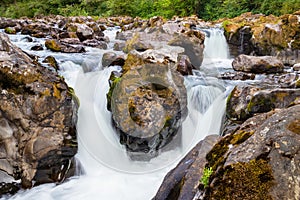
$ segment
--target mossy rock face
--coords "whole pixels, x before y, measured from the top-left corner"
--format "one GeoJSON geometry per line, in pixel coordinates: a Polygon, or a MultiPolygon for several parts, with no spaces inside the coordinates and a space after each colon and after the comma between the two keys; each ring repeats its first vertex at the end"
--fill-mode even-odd
{"type": "Polygon", "coordinates": [[[199,187],[204,199],[273,199],[296,199],[300,196],[295,192],[299,186],[297,179],[300,175],[300,156],[299,152],[300,148],[299,124],[300,116],[300,104],[292,107],[258,115],[245,121],[238,130],[219,141],[206,156],[207,162],[206,167],[212,167],[213,173],[209,179],[209,187],[199,187]]]}
{"type": "Polygon", "coordinates": [[[167,144],[176,133],[186,115],[186,92],[181,75],[173,69],[170,65],[157,62],[153,63],[143,60],[140,55],[129,54],[124,64],[121,76],[113,73],[110,79],[110,90],[107,95],[108,101],[108,108],[112,111],[112,115],[114,123],[120,132],[120,142],[126,146],[128,150],[135,152],[143,152],[155,151],[167,144]]]}
{"type": "Polygon", "coordinates": [[[59,40],[49,39],[51,40],[46,40],[45,43],[46,48],[47,48],[55,52],[60,52],[62,48],[61,49],[61,44],[57,41],[59,40]]]}
{"type": "Polygon", "coordinates": [[[15,28],[13,27],[6,27],[5,29],[5,33],[12,34],[16,34],[17,32],[15,28]]]}
{"type": "Polygon", "coordinates": [[[299,99],[300,91],[299,89],[281,88],[275,88],[278,86],[273,85],[270,89],[264,88],[262,83],[261,87],[252,85],[248,86],[236,86],[233,90],[229,96],[227,100],[226,113],[229,119],[236,121],[243,121],[256,114],[270,111],[276,108],[286,108],[292,105],[299,104],[299,99]]]}
{"type": "MultiPolygon", "coordinates": [[[[63,181],[66,177],[73,162],[73,157],[77,151],[76,129],[77,113],[78,106],[66,83],[55,71],[48,68],[43,67],[11,43],[5,34],[0,33],[0,50],[1,54],[0,71],[0,90],[2,91],[0,95],[0,147],[4,159],[1,160],[0,165],[1,174],[5,174],[13,180],[21,180],[20,187],[27,188],[44,183],[63,181]]],[[[6,191],[16,191],[12,184],[5,185],[0,188],[11,187],[13,190],[6,191]]],[[[0,196],[4,193],[0,192],[0,196]]]]}
{"type": "Polygon", "coordinates": [[[85,51],[85,49],[81,46],[73,46],[69,44],[65,43],[55,39],[49,39],[45,41],[45,44],[46,48],[50,50],[55,52],[72,53],[84,53],[85,51]]]}
{"type": "Polygon", "coordinates": [[[299,37],[300,29],[298,20],[299,16],[296,12],[295,14],[284,15],[279,17],[272,16],[256,15],[242,15],[238,17],[232,19],[228,19],[223,22],[223,26],[225,31],[225,35],[230,46],[231,52],[236,52],[232,49],[238,48],[238,54],[244,53],[245,54],[268,55],[275,56],[287,64],[292,65],[298,62],[300,62],[299,57],[299,37]]]}
{"type": "Polygon", "coordinates": [[[265,160],[259,159],[261,160],[252,160],[247,163],[241,163],[241,162],[227,166],[224,171],[225,177],[222,181],[222,183],[216,183],[217,186],[213,190],[210,195],[210,199],[264,199],[269,200],[273,199],[269,193],[270,188],[274,185],[271,166],[265,160]]]}

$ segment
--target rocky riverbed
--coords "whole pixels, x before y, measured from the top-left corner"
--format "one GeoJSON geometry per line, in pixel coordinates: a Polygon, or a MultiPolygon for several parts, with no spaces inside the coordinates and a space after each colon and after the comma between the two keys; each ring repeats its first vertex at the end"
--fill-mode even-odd
{"type": "Polygon", "coordinates": [[[6,33],[0,33],[0,102],[0,148],[1,152],[0,167],[0,195],[13,194],[22,188],[30,188],[44,183],[64,181],[68,177],[73,175],[74,156],[77,152],[76,125],[78,102],[74,92],[57,73],[60,67],[55,58],[48,57],[41,66],[39,57],[27,54],[10,42],[6,34],[21,34],[28,35],[24,39],[29,43],[35,38],[45,38],[45,45],[32,45],[32,51],[46,50],[54,52],[83,54],[89,48],[107,49],[110,44],[109,39],[104,33],[105,29],[118,26],[121,30],[115,35],[118,41],[114,43],[114,52],[110,52],[102,57],[102,67],[118,65],[123,68],[119,71],[113,71],[110,77],[110,89],[107,95],[107,107],[111,112],[114,126],[117,130],[120,142],[130,152],[139,152],[144,155],[158,156],[159,150],[169,143],[176,135],[187,115],[187,94],[184,78],[199,72],[203,67],[204,42],[207,36],[200,28],[220,27],[221,22],[233,58],[232,69],[219,73],[216,78],[224,80],[224,84],[234,86],[227,99],[226,114],[220,135],[212,135],[199,142],[173,170],[168,173],[154,198],[159,200],[166,199],[299,199],[300,195],[299,181],[300,171],[299,155],[300,149],[300,109],[299,48],[300,12],[279,17],[258,15],[247,13],[237,18],[222,20],[218,22],[206,22],[194,16],[182,18],[175,17],[171,20],[155,17],[148,20],[128,17],[117,17],[96,19],[89,17],[64,17],[60,16],[14,19],[0,18],[0,27],[6,33]],[[208,182],[201,181],[207,168],[212,172],[207,178],[208,182]]]}

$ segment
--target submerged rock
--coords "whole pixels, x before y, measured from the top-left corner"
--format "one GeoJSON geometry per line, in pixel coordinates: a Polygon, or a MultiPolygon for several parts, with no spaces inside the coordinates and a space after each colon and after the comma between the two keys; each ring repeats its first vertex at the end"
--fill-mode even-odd
{"type": "Polygon", "coordinates": [[[4,34],[0,32],[0,137],[0,169],[7,177],[11,177],[10,181],[6,183],[2,183],[0,191],[15,191],[15,185],[10,183],[18,180],[23,188],[27,188],[44,183],[55,182],[59,182],[64,180],[73,164],[73,158],[77,151],[76,129],[77,111],[78,106],[73,100],[74,94],[61,77],[55,72],[43,67],[38,63],[33,60],[10,42],[8,37],[4,34]],[[11,186],[12,190],[2,189],[11,186]]]}
{"type": "Polygon", "coordinates": [[[234,70],[239,71],[254,73],[276,73],[283,72],[284,68],[284,66],[282,62],[274,57],[270,56],[263,56],[259,57],[255,56],[250,56],[242,54],[237,57],[233,60],[232,65],[234,70]]]}
{"type": "Polygon", "coordinates": [[[184,85],[182,76],[174,69],[172,64],[157,62],[145,59],[140,55],[130,53],[127,58],[120,74],[113,73],[110,79],[110,90],[107,96],[108,100],[108,109],[111,110],[113,121],[120,133],[120,142],[125,145],[128,150],[134,152],[154,152],[170,142],[181,125],[186,116],[187,108],[186,90],[184,85]]]}

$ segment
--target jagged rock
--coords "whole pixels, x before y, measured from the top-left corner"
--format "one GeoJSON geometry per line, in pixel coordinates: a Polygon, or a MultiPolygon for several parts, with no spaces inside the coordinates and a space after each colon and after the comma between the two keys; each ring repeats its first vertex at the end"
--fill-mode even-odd
{"type": "Polygon", "coordinates": [[[41,44],[37,44],[33,46],[29,49],[36,51],[40,51],[43,50],[43,46],[41,44]]]}
{"type": "MultiPolygon", "coordinates": [[[[0,32],[0,140],[0,171],[15,181],[20,180],[20,184],[23,188],[27,188],[47,182],[59,182],[65,179],[70,167],[74,166],[72,160],[77,151],[76,129],[77,111],[78,106],[73,100],[74,94],[61,77],[56,73],[43,67],[38,63],[33,60],[10,42],[8,37],[4,34],[0,32]]],[[[8,184],[2,182],[0,192],[6,192],[15,191],[15,187],[10,180],[8,184]]]]}
{"type": "Polygon", "coordinates": [[[85,52],[85,49],[81,46],[73,46],[69,44],[60,42],[60,41],[53,39],[49,39],[45,41],[45,46],[52,51],[56,52],[71,53],[81,53],[85,52]]]}
{"type": "Polygon", "coordinates": [[[261,114],[249,119],[236,131],[220,140],[206,156],[207,163],[206,168],[210,167],[213,171],[209,178],[209,182],[207,186],[199,185],[199,199],[227,199],[238,200],[243,199],[247,200],[254,199],[299,199],[300,153],[300,130],[299,126],[300,118],[300,104],[289,108],[272,111],[268,113],[261,114]]]}
{"type": "Polygon", "coordinates": [[[204,45],[203,47],[204,37],[205,37],[204,34],[196,31],[191,31],[194,33],[190,34],[189,33],[188,31],[187,34],[181,34],[175,35],[175,37],[168,42],[169,45],[174,46],[179,46],[185,49],[184,54],[188,56],[193,66],[195,66],[196,69],[199,69],[202,63],[203,59],[203,53],[204,45]],[[201,35],[200,37],[196,34],[200,34],[201,35]]]}
{"type": "Polygon", "coordinates": [[[23,26],[22,27],[21,33],[24,34],[26,34],[35,37],[43,38],[47,36],[51,36],[53,34],[57,34],[59,31],[59,29],[55,28],[48,23],[48,22],[43,21],[39,21],[37,22],[33,22],[29,24],[26,24],[23,26]]]}
{"type": "Polygon", "coordinates": [[[92,39],[94,35],[94,32],[92,28],[91,28],[86,24],[75,23],[71,23],[67,25],[67,31],[70,32],[76,32],[77,36],[80,40],[80,41],[84,41],[88,39],[92,39]]]}
{"type": "Polygon", "coordinates": [[[278,75],[274,74],[270,74],[265,77],[264,76],[263,82],[272,85],[277,85],[281,88],[300,88],[299,82],[300,78],[300,75],[296,73],[285,73],[287,74],[282,74],[278,75]]]}
{"type": "Polygon", "coordinates": [[[173,66],[167,62],[156,62],[145,59],[136,52],[135,54],[129,54],[122,69],[122,74],[112,73],[110,80],[110,89],[107,95],[108,109],[111,110],[113,121],[120,133],[120,142],[125,145],[128,150],[132,152],[154,152],[171,141],[174,136],[181,125],[182,121],[186,116],[187,107],[186,90],[183,82],[183,78],[179,73],[175,71],[173,66]]]}
{"type": "Polygon", "coordinates": [[[125,58],[122,56],[118,56],[116,53],[112,52],[107,52],[103,54],[102,61],[102,66],[105,67],[116,65],[123,66],[125,62],[125,58]]]}
{"type": "Polygon", "coordinates": [[[20,20],[7,18],[1,17],[0,17],[0,29],[5,29],[7,27],[13,27],[18,26],[16,25],[20,22],[18,21],[20,20]]]}
{"type": "Polygon", "coordinates": [[[60,33],[59,33],[58,37],[59,39],[74,38],[78,38],[76,34],[76,32],[70,32],[64,31],[60,33]]]}
{"type": "Polygon", "coordinates": [[[257,113],[267,112],[273,109],[278,108],[285,108],[292,105],[300,103],[299,101],[300,91],[299,89],[281,88],[276,88],[276,85],[271,86],[265,86],[263,84],[259,85],[239,85],[235,87],[229,96],[227,102],[226,110],[226,114],[229,119],[236,121],[242,121],[247,119],[257,113]]]}
{"type": "Polygon", "coordinates": [[[47,64],[52,67],[56,70],[59,70],[59,66],[56,60],[53,56],[48,56],[41,62],[45,63],[49,63],[47,64]]]}
{"type": "Polygon", "coordinates": [[[238,71],[236,72],[226,72],[219,75],[219,78],[226,80],[254,80],[255,78],[255,74],[253,73],[247,73],[238,71]]]}
{"type": "Polygon", "coordinates": [[[197,188],[199,184],[199,181],[203,174],[203,170],[207,162],[205,158],[206,155],[218,141],[220,138],[220,136],[214,135],[210,135],[205,138],[196,145],[179,163],[179,164],[166,175],[160,187],[153,200],[166,200],[170,199],[183,200],[192,200],[194,196],[195,196],[197,192],[197,188]]]}
{"type": "Polygon", "coordinates": [[[298,19],[299,19],[299,13],[295,12],[296,13],[276,17],[272,15],[267,16],[255,14],[247,13],[232,19],[227,19],[223,23],[226,38],[229,44],[232,55],[245,54],[260,55],[258,56],[268,55],[275,56],[286,64],[292,65],[300,62],[300,50],[299,35],[300,31],[298,19]]]}
{"type": "Polygon", "coordinates": [[[239,71],[254,73],[274,73],[283,72],[284,68],[284,66],[282,62],[274,57],[270,56],[263,56],[259,57],[255,56],[250,56],[242,54],[237,57],[233,60],[232,65],[234,70],[239,71]]]}
{"type": "Polygon", "coordinates": [[[177,59],[176,70],[182,74],[183,75],[192,75],[193,73],[192,71],[194,68],[190,61],[188,56],[184,55],[179,55],[177,59]]]}
{"type": "Polygon", "coordinates": [[[113,47],[113,50],[118,51],[123,51],[123,50],[125,47],[125,43],[123,42],[116,42],[113,47]]]}
{"type": "Polygon", "coordinates": [[[126,40],[126,44],[123,52],[129,52],[132,50],[136,50],[141,52],[147,50],[152,49],[156,50],[169,45],[172,46],[178,46],[184,48],[184,54],[188,56],[192,64],[195,68],[199,69],[203,59],[204,40],[205,36],[201,31],[195,30],[190,29],[183,26],[179,23],[171,22],[166,23],[164,19],[158,18],[152,18],[145,27],[135,29],[128,31],[124,31],[117,34],[117,39],[126,40]],[[157,26],[152,25],[157,23],[157,26]]]}
{"type": "Polygon", "coordinates": [[[82,44],[86,46],[89,46],[102,49],[107,49],[107,43],[103,41],[100,41],[96,39],[88,39],[84,41],[83,42],[82,44]]]}

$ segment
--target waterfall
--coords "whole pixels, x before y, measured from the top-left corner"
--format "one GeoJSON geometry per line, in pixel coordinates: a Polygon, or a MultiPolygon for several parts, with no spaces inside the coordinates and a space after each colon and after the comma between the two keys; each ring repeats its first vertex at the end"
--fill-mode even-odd
{"type": "Polygon", "coordinates": [[[229,49],[226,39],[224,35],[224,31],[222,29],[218,28],[211,28],[209,29],[201,29],[205,34],[206,38],[205,36],[204,46],[205,44],[204,53],[204,59],[228,59],[230,58],[229,49]]]}
{"type": "Polygon", "coordinates": [[[198,29],[205,33],[204,50],[204,58],[201,67],[200,66],[201,70],[205,72],[206,76],[209,76],[218,77],[219,74],[232,68],[231,65],[233,59],[230,57],[229,48],[225,37],[223,31],[224,33],[223,29],[219,28],[210,28],[208,29],[198,29]]]}
{"type": "MultiPolygon", "coordinates": [[[[178,145],[174,145],[170,148],[161,151],[160,155],[152,159],[148,162],[136,161],[132,161],[128,156],[123,146],[119,144],[118,138],[112,126],[110,113],[106,108],[106,94],[109,88],[108,81],[111,71],[121,69],[117,66],[103,69],[99,66],[89,70],[83,69],[85,60],[88,61],[95,51],[94,50],[83,55],[79,54],[75,57],[70,54],[64,54],[52,53],[60,61],[61,75],[64,76],[68,84],[73,87],[80,101],[80,107],[78,113],[78,122],[77,126],[79,147],[76,159],[82,163],[84,174],[79,174],[73,177],[61,184],[44,184],[25,191],[20,191],[9,199],[24,200],[30,199],[33,200],[63,200],[67,199],[80,200],[106,199],[115,200],[119,199],[128,200],[149,200],[155,195],[165,175],[202,139],[209,134],[219,134],[221,123],[225,108],[225,97],[223,84],[218,79],[211,77],[201,76],[201,74],[185,77],[185,84],[187,89],[188,101],[188,115],[186,119],[183,123],[178,145]]],[[[214,30],[208,29],[211,33],[210,39],[214,37],[219,38],[219,30],[214,30]]],[[[100,63],[102,55],[98,55],[95,59],[100,63]]],[[[211,50],[206,50],[206,54],[212,55],[211,50]]],[[[208,45],[213,45],[213,41],[207,41],[208,45]]],[[[223,58],[223,53],[217,54],[223,58]]],[[[100,54],[104,51],[96,51],[100,54]]]]}

